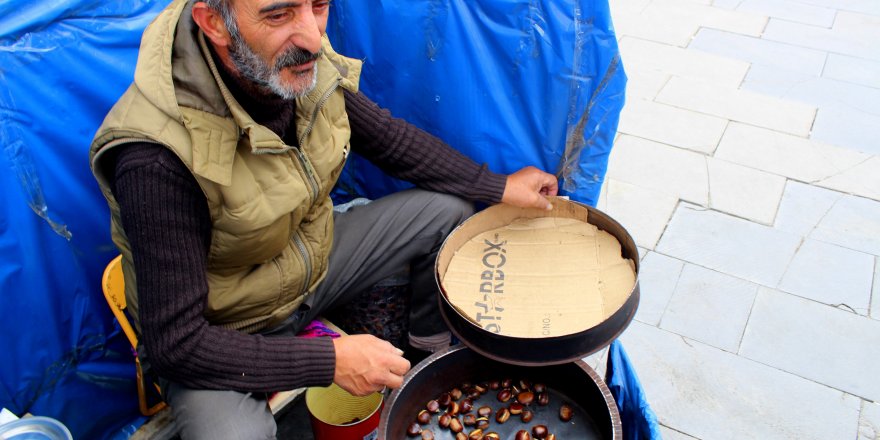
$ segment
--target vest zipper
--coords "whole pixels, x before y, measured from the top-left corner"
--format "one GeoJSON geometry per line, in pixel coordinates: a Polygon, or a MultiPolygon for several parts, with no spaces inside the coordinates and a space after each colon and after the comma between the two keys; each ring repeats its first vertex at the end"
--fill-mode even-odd
{"type": "Polygon", "coordinates": [[[305,270],[305,278],[303,288],[303,292],[307,292],[310,286],[312,275],[312,263],[304,242],[303,241],[300,236],[300,232],[298,229],[293,236],[293,240],[296,246],[296,248],[302,257],[305,270]]]}
{"type": "Polygon", "coordinates": [[[303,146],[306,138],[312,130],[318,113],[326,103],[341,83],[341,79],[337,79],[323,94],[320,100],[317,102],[307,126],[299,138],[299,148],[294,148],[297,156],[302,165],[305,172],[312,191],[313,204],[317,200],[319,189],[319,185],[313,168],[310,162],[301,149],[303,146]]]}

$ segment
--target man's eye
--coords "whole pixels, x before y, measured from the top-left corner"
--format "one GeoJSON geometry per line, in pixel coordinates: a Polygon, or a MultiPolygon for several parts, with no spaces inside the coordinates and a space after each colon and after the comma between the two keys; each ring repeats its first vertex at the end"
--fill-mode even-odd
{"type": "Polygon", "coordinates": [[[313,3],[313,9],[322,11],[328,9],[330,4],[330,1],[318,1],[313,3]]]}
{"type": "Polygon", "coordinates": [[[267,16],[266,17],[267,20],[271,22],[280,22],[285,20],[289,17],[290,13],[288,12],[276,12],[278,13],[273,13],[267,16]]]}

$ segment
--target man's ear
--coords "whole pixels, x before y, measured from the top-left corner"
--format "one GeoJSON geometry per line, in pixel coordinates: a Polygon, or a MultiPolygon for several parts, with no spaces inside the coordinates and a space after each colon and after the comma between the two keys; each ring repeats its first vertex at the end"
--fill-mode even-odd
{"type": "Polygon", "coordinates": [[[210,7],[204,2],[197,2],[193,5],[192,12],[192,18],[214,45],[224,47],[229,45],[231,41],[230,36],[223,19],[220,13],[210,7]]]}

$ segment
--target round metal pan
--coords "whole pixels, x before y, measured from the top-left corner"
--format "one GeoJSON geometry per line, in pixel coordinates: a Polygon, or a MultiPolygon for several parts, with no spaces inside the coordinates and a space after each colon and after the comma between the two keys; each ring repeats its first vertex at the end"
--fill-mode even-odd
{"type": "MultiPolygon", "coordinates": [[[[533,383],[540,382],[546,384],[551,393],[550,405],[544,406],[530,405],[536,417],[529,423],[523,423],[518,416],[512,415],[507,422],[500,424],[495,421],[494,413],[504,405],[496,399],[497,391],[489,391],[477,400],[473,412],[480,406],[487,405],[493,409],[490,425],[484,432],[494,431],[503,439],[512,439],[518,430],[530,430],[534,425],[543,424],[560,439],[599,440],[617,440],[622,438],[621,420],[615,402],[603,380],[583,361],[560,365],[529,367],[510,365],[486,358],[461,345],[434,354],[413,368],[404,378],[403,385],[389,395],[380,420],[378,439],[397,440],[411,439],[406,432],[408,426],[416,421],[417,414],[426,407],[428,401],[466,382],[475,384],[481,382],[509,378],[514,380],[525,379],[533,383]],[[559,407],[564,401],[574,409],[574,416],[570,422],[562,422],[558,416],[559,407]]],[[[437,427],[438,415],[434,415],[429,423],[421,428],[431,430],[437,440],[455,439],[450,430],[437,427]]],[[[470,433],[474,427],[465,427],[464,433],[470,433]]]]}
{"type": "MultiPolygon", "coordinates": [[[[640,295],[638,279],[639,265],[639,254],[635,242],[623,226],[606,214],[590,206],[571,201],[557,200],[552,203],[564,203],[576,205],[576,209],[585,209],[588,213],[588,222],[598,228],[611,234],[620,242],[623,256],[633,261],[636,270],[634,286],[629,296],[620,308],[604,321],[597,325],[582,331],[566,335],[540,338],[528,338],[508,336],[487,331],[463,315],[449,300],[441,280],[439,264],[435,264],[435,277],[441,293],[438,297],[441,314],[451,330],[463,343],[482,355],[502,362],[525,366],[555,365],[569,363],[583,358],[608,345],[622,333],[634,317],[638,306],[640,295]]],[[[467,223],[467,221],[451,233],[444,244],[444,248],[453,235],[467,223]]]]}

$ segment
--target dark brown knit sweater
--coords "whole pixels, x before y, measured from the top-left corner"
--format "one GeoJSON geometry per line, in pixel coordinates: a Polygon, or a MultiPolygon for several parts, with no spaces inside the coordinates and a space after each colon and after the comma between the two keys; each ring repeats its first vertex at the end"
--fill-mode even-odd
{"type": "MultiPolygon", "coordinates": [[[[151,365],[160,376],[193,388],[267,392],[331,383],[334,376],[335,354],[331,339],[290,337],[247,334],[209,325],[203,315],[207,296],[206,265],[212,227],[206,200],[193,176],[174,154],[162,146],[149,143],[134,143],[121,147],[116,160],[115,173],[111,188],[120,206],[123,226],[129,238],[138,279],[139,311],[143,343],[151,365]]],[[[408,180],[423,188],[457,195],[470,200],[497,204],[503,193],[506,177],[488,171],[436,138],[381,109],[363,95],[345,91],[345,98],[352,131],[352,148],[391,175],[408,180]]],[[[293,146],[295,141],[294,105],[276,98],[256,95],[224,73],[224,79],[235,97],[257,122],[267,126],[293,146]]]]}

